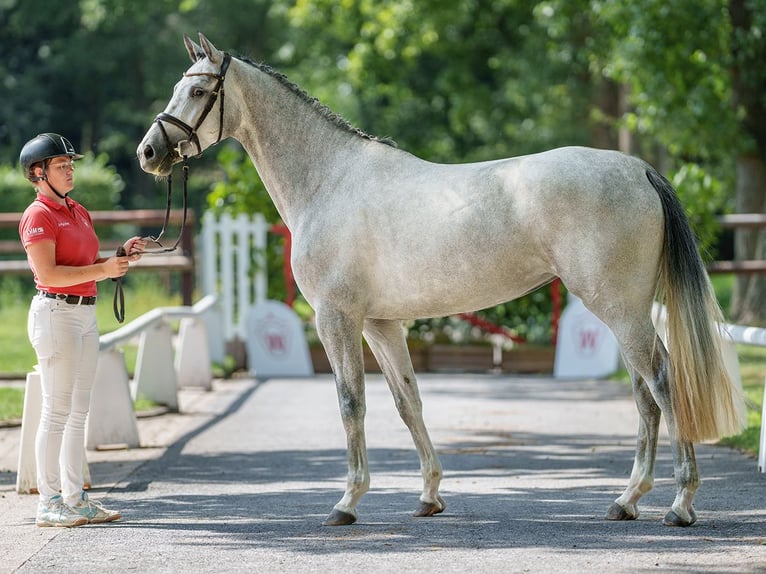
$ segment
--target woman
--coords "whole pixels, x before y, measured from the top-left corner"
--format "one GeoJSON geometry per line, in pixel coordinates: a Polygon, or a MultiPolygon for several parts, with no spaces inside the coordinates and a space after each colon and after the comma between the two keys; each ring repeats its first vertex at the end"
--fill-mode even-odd
{"type": "Polygon", "coordinates": [[[28,322],[28,334],[36,353],[42,386],[43,407],[35,444],[39,501],[36,522],[38,526],[74,526],[118,520],[122,515],[90,499],[83,489],[84,430],[98,360],[99,340],[95,309],[97,281],[125,276],[130,261],[139,259],[146,242],[135,236],[123,245],[128,256],[99,258],[99,244],[89,213],[82,205],[68,197],[74,186],[74,161],[82,158],[67,139],[55,133],[42,133],[26,143],[21,151],[20,162],[26,176],[35,185],[37,196],[21,217],[19,231],[38,291],[31,304],[28,322]]]}

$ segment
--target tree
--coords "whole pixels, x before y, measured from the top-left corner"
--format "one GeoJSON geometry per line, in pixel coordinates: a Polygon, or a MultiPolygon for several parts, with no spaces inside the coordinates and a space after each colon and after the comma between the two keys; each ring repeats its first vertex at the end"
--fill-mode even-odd
{"type": "MultiPolygon", "coordinates": [[[[743,136],[738,147],[737,168],[736,207],[737,212],[766,213],[766,71],[763,64],[766,57],[766,3],[762,0],[730,0],[728,8],[732,24],[731,36],[733,95],[733,103],[741,122],[743,136]]],[[[733,296],[731,313],[737,320],[747,323],[766,323],[766,279],[762,276],[739,276],[733,296]]],[[[735,254],[737,259],[766,259],[766,231],[757,232],[741,230],[736,233],[735,254]]]]}
{"type": "MultiPolygon", "coordinates": [[[[156,114],[164,107],[180,74],[190,65],[182,40],[182,33],[193,34],[204,28],[211,37],[219,36],[236,48],[254,51],[266,50],[283,27],[269,27],[269,2],[265,0],[231,0],[224,11],[214,0],[88,0],[55,7],[45,0],[11,1],[0,3],[0,47],[4,56],[0,66],[3,105],[0,109],[0,153],[14,162],[24,142],[42,131],[54,131],[66,134],[79,150],[105,154],[127,182],[122,207],[163,206],[164,187],[141,170],[136,159],[135,148],[156,114]]],[[[197,163],[191,197],[193,205],[201,205],[217,169],[214,155],[210,154],[197,163]]]]}

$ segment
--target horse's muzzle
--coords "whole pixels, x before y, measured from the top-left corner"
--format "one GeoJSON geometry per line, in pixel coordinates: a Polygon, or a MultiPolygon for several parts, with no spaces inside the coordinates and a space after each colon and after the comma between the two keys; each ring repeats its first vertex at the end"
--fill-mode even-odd
{"type": "Polygon", "coordinates": [[[137,156],[141,167],[145,172],[161,176],[167,176],[170,172],[174,163],[178,160],[175,154],[166,148],[165,144],[161,142],[158,144],[152,143],[148,134],[139,145],[137,149],[137,156]]]}

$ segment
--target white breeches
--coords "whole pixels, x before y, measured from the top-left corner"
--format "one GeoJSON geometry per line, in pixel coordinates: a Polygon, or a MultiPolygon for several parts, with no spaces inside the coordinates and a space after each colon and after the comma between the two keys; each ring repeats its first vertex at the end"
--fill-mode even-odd
{"type": "Polygon", "coordinates": [[[94,305],[72,305],[62,301],[35,296],[32,302],[28,318],[28,334],[37,356],[42,388],[42,412],[36,439],[37,484],[41,499],[47,500],[60,491],[67,505],[79,501],[83,487],[84,445],[85,424],[90,404],[90,397],[98,360],[99,336],[94,305]]]}

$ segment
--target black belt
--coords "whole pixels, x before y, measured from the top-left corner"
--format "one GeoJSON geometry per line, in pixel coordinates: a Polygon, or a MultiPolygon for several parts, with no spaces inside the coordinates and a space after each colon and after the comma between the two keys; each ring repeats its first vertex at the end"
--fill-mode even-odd
{"type": "Polygon", "coordinates": [[[70,295],[59,293],[52,293],[43,291],[39,291],[39,294],[44,297],[60,300],[66,302],[67,304],[80,305],[94,305],[96,302],[97,296],[84,296],[70,295]]]}

